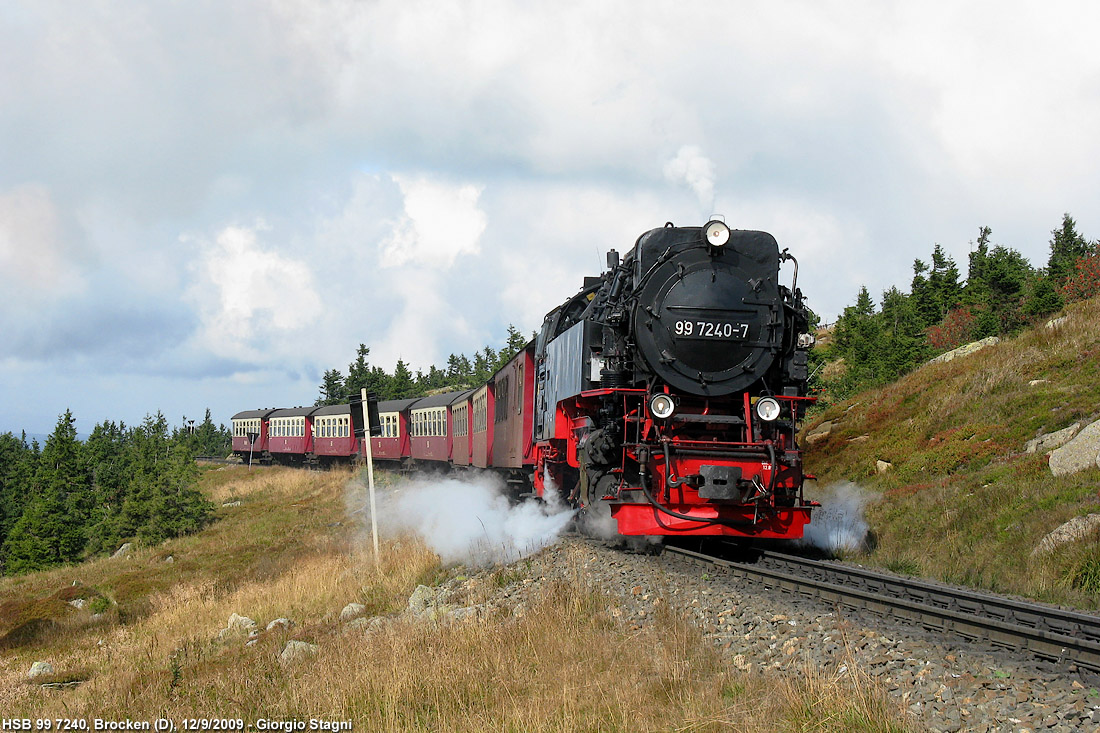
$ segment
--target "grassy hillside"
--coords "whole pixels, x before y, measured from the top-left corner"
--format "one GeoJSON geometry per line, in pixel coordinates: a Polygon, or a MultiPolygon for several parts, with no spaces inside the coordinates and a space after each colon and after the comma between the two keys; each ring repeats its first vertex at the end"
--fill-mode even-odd
{"type": "MultiPolygon", "coordinates": [[[[586,584],[578,568],[570,581],[538,584],[524,614],[500,613],[471,622],[441,623],[400,614],[417,584],[438,585],[470,571],[441,567],[435,554],[409,536],[385,543],[379,571],[363,546],[360,528],[345,513],[351,472],[314,473],[280,469],[248,471],[234,468],[207,471],[203,491],[218,504],[239,500],[241,505],[221,508],[218,520],[204,532],[130,555],[0,581],[0,707],[7,717],[138,720],[197,717],[352,720],[355,730],[730,730],[830,730],[899,731],[902,713],[857,669],[842,677],[811,669],[800,679],[737,672],[674,608],[664,612],[656,626],[630,628],[617,612],[619,601],[586,584]],[[249,647],[243,634],[217,638],[232,613],[250,616],[262,629],[274,618],[289,617],[296,625],[262,632],[249,647]],[[390,620],[376,631],[353,630],[339,619],[341,608],[353,601],[390,620]],[[318,645],[315,655],[291,664],[280,663],[280,653],[291,639],[318,645]],[[53,676],[28,681],[27,672],[36,659],[52,663],[53,676]],[[80,597],[87,602],[80,610],[68,603],[80,597]],[[55,689],[41,683],[80,683],[55,689]]],[[[471,575],[465,584],[472,602],[537,582],[524,562],[471,575]]]]}
{"type": "Polygon", "coordinates": [[[1052,554],[1033,557],[1031,553],[1046,534],[1076,515],[1100,512],[1100,470],[1095,468],[1070,476],[1052,477],[1045,455],[1023,453],[1026,441],[1080,422],[1087,424],[1100,418],[1100,304],[1095,300],[1078,303],[1066,309],[1067,320],[1052,328],[1042,324],[991,347],[949,362],[925,365],[886,388],[870,391],[831,406],[806,424],[807,435],[832,422],[828,437],[807,447],[807,470],[819,476],[821,485],[849,480],[870,491],[874,499],[866,511],[878,545],[857,559],[906,572],[1092,608],[1100,606],[1100,550],[1095,537],[1063,547],[1052,554]]]}

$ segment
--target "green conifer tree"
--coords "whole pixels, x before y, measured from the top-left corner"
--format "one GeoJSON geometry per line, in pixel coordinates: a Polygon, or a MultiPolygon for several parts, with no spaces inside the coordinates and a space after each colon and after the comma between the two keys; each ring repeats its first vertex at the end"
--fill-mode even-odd
{"type": "Polygon", "coordinates": [[[66,410],[59,418],[54,431],[49,437],[38,461],[26,506],[5,540],[3,550],[5,573],[20,573],[42,569],[81,559],[86,543],[86,526],[92,503],[88,472],[81,443],[77,440],[75,422],[70,411],[66,410]]]}
{"type": "Polygon", "coordinates": [[[1061,228],[1052,230],[1052,238],[1049,243],[1050,253],[1046,270],[1056,286],[1061,286],[1070,275],[1074,272],[1077,260],[1089,254],[1091,250],[1090,244],[1076,229],[1076,223],[1069,213],[1064,213],[1061,228]]]}

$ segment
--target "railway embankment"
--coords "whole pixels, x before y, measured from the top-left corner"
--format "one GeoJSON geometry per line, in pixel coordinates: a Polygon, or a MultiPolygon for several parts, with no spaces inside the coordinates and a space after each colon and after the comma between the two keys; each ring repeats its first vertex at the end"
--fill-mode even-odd
{"type": "Polygon", "coordinates": [[[848,558],[904,573],[1093,610],[1100,607],[1100,490],[1100,303],[1095,300],[1070,305],[1063,314],[1010,337],[924,365],[887,387],[868,391],[826,408],[805,425],[806,469],[820,478],[816,490],[828,497],[831,486],[856,484],[864,500],[863,513],[870,530],[870,541],[848,558]]]}
{"type": "Polygon", "coordinates": [[[927,728],[856,656],[844,638],[867,638],[841,618],[826,618],[820,627],[834,645],[803,632],[815,626],[810,610],[792,626],[784,600],[733,594],[697,570],[672,568],[653,556],[627,555],[571,538],[513,564],[483,567],[444,566],[424,542],[410,535],[386,537],[377,566],[348,492],[351,473],[222,467],[205,471],[202,490],[219,506],[217,521],[198,534],[79,565],[0,579],[0,707],[7,717],[93,721],[219,720],[351,723],[351,730],[836,730],[897,731],[927,728]],[[814,655],[821,644],[843,660],[840,666],[814,655]]]}

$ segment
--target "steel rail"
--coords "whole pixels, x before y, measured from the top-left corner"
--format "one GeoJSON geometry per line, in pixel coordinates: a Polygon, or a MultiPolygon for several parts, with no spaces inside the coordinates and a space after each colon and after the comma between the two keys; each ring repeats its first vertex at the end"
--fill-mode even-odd
{"type": "Polygon", "coordinates": [[[761,560],[778,569],[791,569],[797,572],[809,572],[819,579],[842,584],[853,578],[866,590],[908,599],[915,602],[982,616],[1025,627],[1100,643],[1100,617],[1080,612],[918,579],[901,577],[858,567],[814,560],[786,554],[768,551],[761,554],[761,560]]]}
{"type": "MultiPolygon", "coordinates": [[[[1100,619],[1083,614],[953,588],[936,599],[943,587],[917,580],[913,593],[906,592],[910,597],[898,597],[888,588],[909,585],[909,580],[879,574],[862,568],[853,568],[788,556],[780,556],[802,565],[829,565],[831,580],[825,580],[774,568],[725,560],[682,548],[667,546],[664,551],[690,561],[720,568],[733,574],[785,592],[871,612],[885,617],[919,625],[928,630],[954,633],[967,639],[985,641],[1002,648],[1025,651],[1042,660],[1058,663],[1071,663],[1100,674],[1100,642],[1074,630],[1064,633],[1050,629],[1063,627],[1064,619],[1076,619],[1082,630],[1100,625],[1100,619]],[[874,590],[844,584],[844,575],[857,578],[856,583],[865,583],[875,576],[882,586],[874,590]],[[1029,626],[1016,622],[1031,616],[1051,616],[1050,620],[1038,626],[1029,626]],[[1001,616],[983,615],[987,599],[992,610],[1001,616]]],[[[774,559],[778,553],[765,553],[774,559]]]]}

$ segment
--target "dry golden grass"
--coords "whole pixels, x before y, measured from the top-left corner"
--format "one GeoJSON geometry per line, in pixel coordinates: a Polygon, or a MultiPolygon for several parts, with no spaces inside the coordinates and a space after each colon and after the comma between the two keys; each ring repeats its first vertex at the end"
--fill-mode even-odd
{"type": "MultiPolygon", "coordinates": [[[[734,672],[695,627],[664,605],[654,627],[631,630],[613,615],[615,600],[586,585],[582,571],[574,565],[566,580],[541,586],[518,617],[503,607],[474,622],[445,623],[412,619],[400,613],[417,584],[447,578],[435,555],[413,538],[385,542],[378,570],[343,515],[348,472],[263,471],[207,477],[209,493],[220,501],[240,498],[243,506],[223,510],[223,518],[203,534],[139,552],[124,560],[97,560],[84,565],[0,582],[0,604],[25,591],[42,598],[75,579],[111,598],[125,594],[127,614],[114,609],[95,621],[87,610],[52,607],[57,626],[10,650],[0,661],[0,706],[8,717],[135,719],[207,717],[352,720],[356,730],[555,731],[599,730],[766,731],[903,730],[901,713],[857,671],[839,675],[813,670],[791,678],[734,672]],[[278,616],[294,619],[296,627],[263,633],[251,648],[242,637],[217,639],[232,612],[250,616],[262,626],[278,616]],[[365,603],[370,614],[389,616],[390,622],[375,633],[352,630],[338,620],[339,611],[351,600],[365,603]],[[57,680],[82,679],[81,685],[56,691],[25,681],[26,672],[36,658],[52,662],[57,680]],[[287,666],[278,657],[290,638],[318,644],[318,655],[287,666]]],[[[485,600],[503,583],[522,581],[523,564],[471,582],[473,600],[485,600]]]]}

